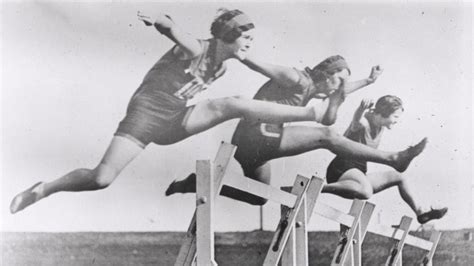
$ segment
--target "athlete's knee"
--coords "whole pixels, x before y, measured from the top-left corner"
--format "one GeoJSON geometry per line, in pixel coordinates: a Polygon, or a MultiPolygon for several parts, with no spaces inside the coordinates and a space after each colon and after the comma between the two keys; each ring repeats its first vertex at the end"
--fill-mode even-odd
{"type": "Polygon", "coordinates": [[[239,96],[230,96],[232,97],[227,97],[215,100],[212,100],[209,105],[209,107],[213,113],[222,118],[231,118],[242,117],[243,115],[243,97],[239,96]]]}
{"type": "Polygon", "coordinates": [[[106,188],[111,184],[112,184],[118,174],[117,170],[105,164],[101,164],[91,171],[92,175],[91,176],[93,184],[96,189],[102,189],[106,188]]]}
{"type": "Polygon", "coordinates": [[[359,189],[354,192],[354,197],[358,199],[365,200],[366,200],[370,199],[373,195],[373,190],[371,186],[361,186],[359,189]]]}
{"type": "Polygon", "coordinates": [[[248,99],[242,96],[238,95],[236,96],[228,97],[224,98],[225,108],[226,106],[225,110],[227,111],[227,115],[231,116],[232,117],[243,117],[246,115],[246,111],[247,107],[246,108],[246,103],[248,99]]]}
{"type": "Polygon", "coordinates": [[[397,185],[401,185],[405,183],[406,181],[403,175],[400,173],[396,171],[391,171],[387,173],[386,176],[388,179],[390,183],[397,185]]]}

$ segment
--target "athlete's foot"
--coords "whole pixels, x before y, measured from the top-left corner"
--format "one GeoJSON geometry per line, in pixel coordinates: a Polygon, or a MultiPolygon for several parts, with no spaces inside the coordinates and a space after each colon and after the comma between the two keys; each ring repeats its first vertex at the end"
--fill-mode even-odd
{"type": "Polygon", "coordinates": [[[10,205],[10,210],[12,214],[13,214],[24,209],[25,208],[41,199],[42,197],[39,192],[38,189],[41,184],[43,184],[42,182],[38,182],[30,188],[22,192],[15,196],[10,205]]]}
{"type": "Polygon", "coordinates": [[[165,195],[168,196],[172,195],[178,192],[177,189],[177,182],[180,182],[175,180],[168,186],[168,187],[165,192],[165,195]]]}
{"type": "Polygon", "coordinates": [[[423,213],[417,216],[417,219],[420,224],[424,224],[432,220],[437,219],[441,219],[447,213],[448,209],[448,208],[444,207],[446,208],[435,209],[431,208],[431,210],[423,213]]]}
{"type": "Polygon", "coordinates": [[[196,175],[193,173],[183,180],[178,181],[174,180],[169,186],[165,192],[165,195],[168,196],[172,195],[176,193],[188,193],[195,192],[196,188],[196,175]]]}
{"type": "Polygon", "coordinates": [[[399,172],[404,172],[408,167],[413,159],[421,153],[425,149],[427,142],[427,138],[423,138],[419,143],[414,146],[411,146],[405,150],[398,153],[397,159],[395,161],[393,168],[399,172]]]}

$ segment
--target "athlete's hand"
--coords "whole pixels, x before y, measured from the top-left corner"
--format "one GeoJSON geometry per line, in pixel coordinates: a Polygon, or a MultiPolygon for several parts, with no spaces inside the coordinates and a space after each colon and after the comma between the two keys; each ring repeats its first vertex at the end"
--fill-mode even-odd
{"type": "Polygon", "coordinates": [[[139,11],[138,10],[137,15],[138,19],[142,21],[143,21],[146,26],[152,26],[153,24],[153,19],[152,21],[151,17],[145,15],[139,11]]]}
{"type": "Polygon", "coordinates": [[[174,24],[174,23],[170,16],[165,14],[158,14],[154,20],[149,16],[145,15],[139,11],[138,10],[137,15],[138,19],[144,22],[146,26],[150,26],[155,25],[156,27],[165,28],[171,28],[174,24]]]}
{"type": "Polygon", "coordinates": [[[346,95],[345,86],[347,81],[344,79],[340,79],[340,84],[339,88],[331,93],[328,98],[329,98],[329,101],[335,103],[339,105],[343,103],[345,99],[347,94],[346,95]]]}
{"type": "Polygon", "coordinates": [[[359,109],[362,110],[366,110],[372,108],[372,107],[374,104],[373,100],[371,99],[366,99],[368,98],[364,99],[363,99],[360,104],[359,109]]]}
{"type": "Polygon", "coordinates": [[[383,68],[379,65],[377,65],[372,67],[371,72],[368,78],[367,79],[369,83],[370,84],[375,82],[379,76],[383,73],[383,68]]]}

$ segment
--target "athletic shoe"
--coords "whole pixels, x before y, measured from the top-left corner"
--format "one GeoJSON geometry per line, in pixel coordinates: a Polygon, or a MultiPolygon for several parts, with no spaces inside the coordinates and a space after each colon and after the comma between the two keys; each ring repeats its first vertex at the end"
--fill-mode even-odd
{"type": "Polygon", "coordinates": [[[13,214],[19,211],[23,210],[23,209],[39,200],[40,198],[37,192],[33,191],[40,185],[44,182],[38,182],[30,188],[26,190],[15,196],[11,203],[10,208],[11,213],[13,214]]]}
{"type": "Polygon", "coordinates": [[[446,208],[436,209],[431,208],[431,210],[421,214],[417,216],[417,219],[420,224],[424,224],[430,221],[431,220],[437,219],[441,219],[447,213],[448,209],[448,208],[444,207],[446,208]]]}

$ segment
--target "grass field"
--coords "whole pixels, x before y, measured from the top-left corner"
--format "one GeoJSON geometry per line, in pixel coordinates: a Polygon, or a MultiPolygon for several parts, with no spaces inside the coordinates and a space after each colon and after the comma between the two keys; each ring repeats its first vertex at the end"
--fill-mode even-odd
{"type": "MultiPolygon", "coordinates": [[[[28,233],[3,233],[2,235],[1,250],[1,265],[8,266],[49,265],[112,265],[116,266],[121,265],[173,265],[185,233],[165,232],[139,233],[28,233]]],[[[248,266],[261,265],[272,237],[272,232],[262,231],[241,233],[216,233],[216,259],[219,265],[224,266],[244,265],[248,266]]],[[[443,232],[442,238],[434,258],[434,265],[474,265],[474,241],[468,241],[464,239],[464,233],[469,232],[474,233],[474,229],[443,232]]],[[[329,265],[338,239],[338,232],[310,232],[309,252],[311,265],[329,265]]],[[[391,245],[389,240],[369,233],[363,245],[363,265],[380,265],[384,263],[388,255],[391,245]]],[[[420,251],[408,246],[403,253],[404,265],[418,265],[424,254],[420,251]]]]}

